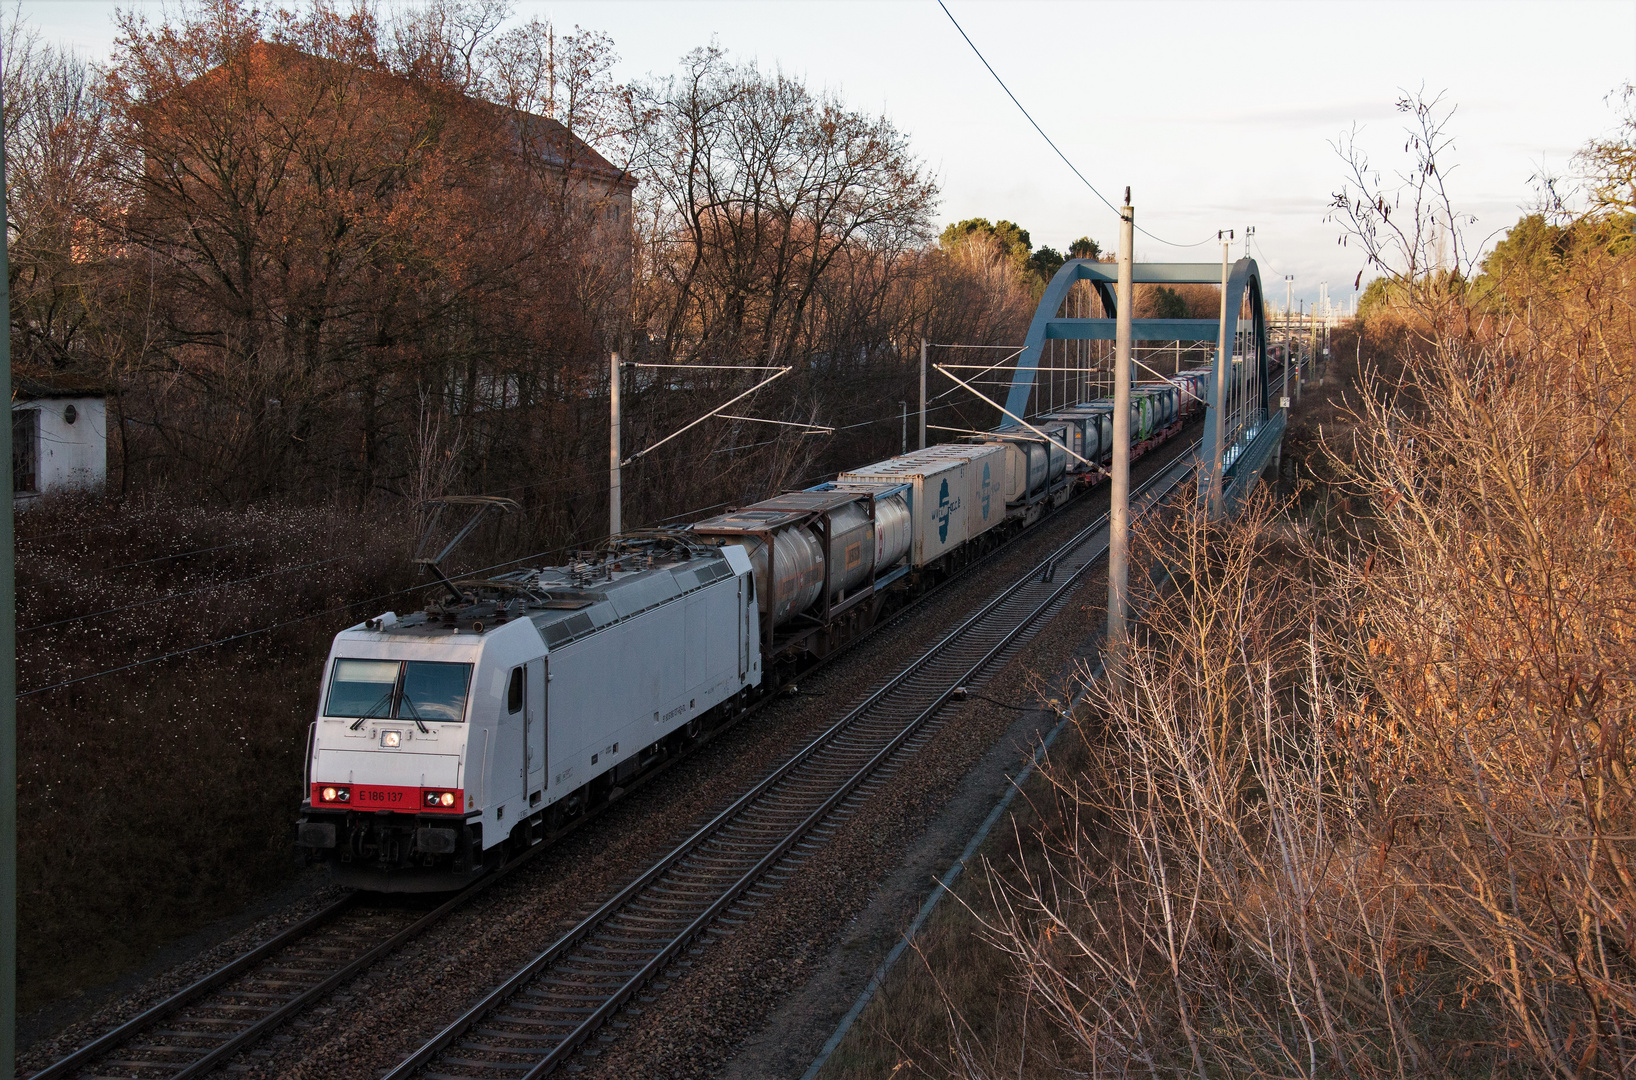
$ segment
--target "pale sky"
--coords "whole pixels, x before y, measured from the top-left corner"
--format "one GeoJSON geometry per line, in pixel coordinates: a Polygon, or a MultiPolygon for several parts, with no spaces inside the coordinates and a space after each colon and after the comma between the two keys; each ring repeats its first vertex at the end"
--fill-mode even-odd
{"type": "MultiPolygon", "coordinates": [[[[1282,303],[1284,274],[1296,275],[1296,296],[1312,302],[1323,279],[1342,303],[1363,263],[1323,217],[1344,170],[1331,144],[1353,125],[1381,167],[1403,163],[1404,124],[1392,107],[1402,89],[1444,92],[1455,105],[1452,187],[1459,211],[1478,217],[1467,238],[1476,243],[1510,224],[1533,203],[1532,175],[1567,172],[1577,148],[1616,129],[1618,113],[1608,95],[1636,77],[1636,2],[1418,2],[1410,3],[1048,2],[948,0],[950,9],[1002,78],[1077,168],[1113,202],[1130,186],[1139,224],[1170,241],[1213,240],[1217,228],[1256,226],[1256,250],[1270,299],[1282,303]]],[[[1059,250],[1084,233],[1111,247],[1118,222],[1035,133],[932,0],[830,0],[826,2],[685,0],[518,1],[516,15],[604,31],[616,42],[621,80],[672,72],[679,56],[714,39],[734,57],[804,76],[811,86],[836,91],[854,109],[884,112],[904,131],[943,189],[938,224],[968,217],[1008,218],[1059,250]]],[[[48,39],[100,61],[112,47],[114,3],[96,0],[22,0],[22,12],[48,39]]],[[[1139,234],[1137,259],[1219,261],[1219,247],[1167,248],[1139,234]]],[[[163,4],[129,0],[121,6],[162,14],[163,4]]]]}

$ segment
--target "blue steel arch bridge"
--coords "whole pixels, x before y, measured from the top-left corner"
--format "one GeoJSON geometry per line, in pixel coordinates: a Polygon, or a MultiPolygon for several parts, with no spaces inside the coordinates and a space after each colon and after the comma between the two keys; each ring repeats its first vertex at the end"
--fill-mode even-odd
{"type": "MultiPolygon", "coordinates": [[[[1200,455],[1199,487],[1201,499],[1211,490],[1217,469],[1221,474],[1222,509],[1230,513],[1281,447],[1287,419],[1269,375],[1272,364],[1260,274],[1255,259],[1245,257],[1230,266],[1225,285],[1227,348],[1221,348],[1221,318],[1133,318],[1133,381],[1168,378],[1179,370],[1208,369],[1205,426],[1200,455]]],[[[1022,430],[1022,421],[1111,394],[1117,309],[1117,264],[1074,258],[1063,265],[1045,289],[1011,373],[1000,430],[1022,430]]],[[[1133,263],[1133,285],[1223,285],[1220,263],[1133,263]]]]}

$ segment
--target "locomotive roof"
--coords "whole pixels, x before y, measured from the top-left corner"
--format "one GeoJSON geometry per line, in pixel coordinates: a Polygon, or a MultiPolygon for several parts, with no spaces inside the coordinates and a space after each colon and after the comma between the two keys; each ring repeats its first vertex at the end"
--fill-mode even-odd
{"type": "Polygon", "coordinates": [[[721,550],[697,546],[665,552],[623,551],[566,566],[521,570],[482,582],[460,582],[473,592],[495,594],[471,602],[431,608],[381,627],[380,633],[418,637],[441,637],[456,633],[483,633],[520,618],[530,619],[552,650],[606,626],[630,618],[659,604],[734,575],[721,550]]]}

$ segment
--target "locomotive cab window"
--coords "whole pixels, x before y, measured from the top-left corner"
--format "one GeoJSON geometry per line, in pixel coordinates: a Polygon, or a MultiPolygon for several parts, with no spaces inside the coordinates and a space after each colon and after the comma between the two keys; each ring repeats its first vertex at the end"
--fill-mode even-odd
{"type": "Polygon", "coordinates": [[[391,716],[391,708],[401,665],[398,661],[375,661],[337,658],[326,705],[325,715],[341,717],[387,718],[391,716]]]}
{"type": "Polygon", "coordinates": [[[524,699],[524,668],[520,666],[513,669],[510,678],[508,690],[507,703],[508,713],[515,714],[522,710],[524,699]]]}
{"type": "Polygon", "coordinates": [[[472,664],[423,661],[369,660],[337,658],[325,706],[325,715],[330,717],[376,719],[391,718],[456,722],[463,720],[472,664]]]}
{"type": "Polygon", "coordinates": [[[463,718],[471,670],[471,664],[421,661],[407,661],[395,717],[458,722],[463,718]]]}

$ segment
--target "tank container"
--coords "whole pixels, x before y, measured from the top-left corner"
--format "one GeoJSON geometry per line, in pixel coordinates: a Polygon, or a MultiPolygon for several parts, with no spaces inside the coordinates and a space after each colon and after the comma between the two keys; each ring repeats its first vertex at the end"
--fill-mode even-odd
{"type": "Polygon", "coordinates": [[[717,542],[742,544],[750,560],[757,587],[758,604],[776,627],[817,602],[822,594],[827,560],[831,601],[868,583],[875,568],[901,559],[906,547],[905,508],[902,498],[882,500],[875,509],[884,527],[879,531],[870,516],[869,493],[789,492],[694,524],[692,531],[717,542]],[[768,580],[768,538],[771,542],[773,583],[768,580]],[[822,536],[826,519],[830,538],[827,553],[822,536]]]}
{"type": "Polygon", "coordinates": [[[990,444],[1004,447],[1006,458],[1004,492],[1007,503],[1019,503],[1039,494],[1064,475],[1068,458],[1064,449],[1067,438],[1065,424],[1038,425],[1053,437],[1047,440],[1025,429],[1012,428],[990,437],[990,444]]]}
{"type": "Polygon", "coordinates": [[[906,494],[902,492],[875,500],[875,555],[874,566],[877,574],[894,565],[908,553],[912,538],[911,518],[906,494]]]}
{"type": "Polygon", "coordinates": [[[1162,427],[1174,422],[1177,416],[1177,402],[1179,392],[1174,384],[1167,381],[1144,381],[1133,388],[1133,392],[1137,389],[1153,396],[1156,406],[1154,420],[1154,427],[1162,427]]]}
{"type": "MultiPolygon", "coordinates": [[[[1077,433],[1074,450],[1087,461],[1100,461],[1107,457],[1112,446],[1111,431],[1112,421],[1105,412],[1094,412],[1084,406],[1076,406],[1044,417],[1049,421],[1061,421],[1077,433]]],[[[1067,466],[1070,473],[1083,473],[1088,467],[1083,462],[1070,459],[1067,466]]]]}
{"type": "MultiPolygon", "coordinates": [[[[776,607],[770,614],[774,626],[781,625],[816,602],[822,590],[823,576],[823,552],[818,537],[805,527],[794,526],[781,529],[773,534],[774,563],[777,576],[776,607]]],[[[751,562],[760,609],[766,613],[769,599],[776,592],[768,587],[767,544],[761,537],[749,535],[734,539],[743,544],[751,562]]],[[[709,533],[708,520],[695,526],[696,531],[709,533]]]]}
{"type": "MultiPolygon", "coordinates": [[[[1105,416],[1107,437],[1105,445],[1105,455],[1111,457],[1112,449],[1112,413],[1114,405],[1112,399],[1099,399],[1081,407],[1105,416]]],[[[1133,393],[1130,409],[1130,440],[1133,445],[1144,437],[1141,433],[1141,422],[1142,410],[1136,397],[1133,393]]]]}
{"type": "Polygon", "coordinates": [[[1084,462],[1097,462],[1101,460],[1102,446],[1101,417],[1097,414],[1076,408],[1050,414],[1043,419],[1059,422],[1066,426],[1071,438],[1069,449],[1085,460],[1070,457],[1067,462],[1067,471],[1071,473],[1085,472],[1091,467],[1084,462]]]}
{"type": "MultiPolygon", "coordinates": [[[[830,541],[828,550],[831,597],[836,598],[869,580],[875,565],[876,543],[866,500],[861,498],[829,512],[830,541]]],[[[822,541],[814,529],[814,540],[822,541]]]]}

